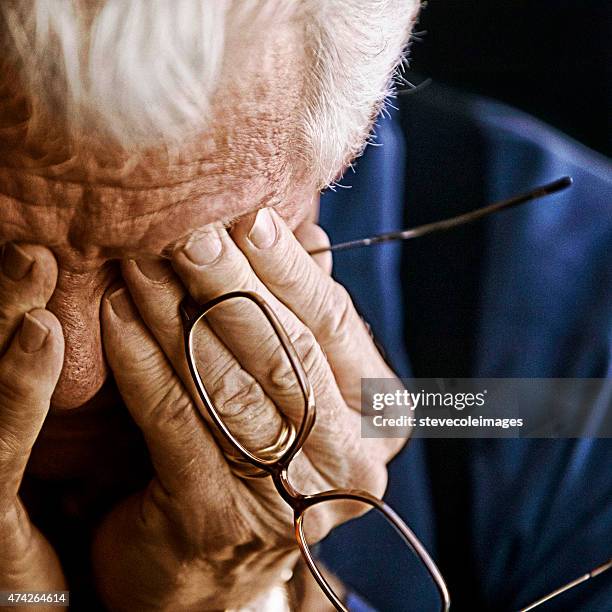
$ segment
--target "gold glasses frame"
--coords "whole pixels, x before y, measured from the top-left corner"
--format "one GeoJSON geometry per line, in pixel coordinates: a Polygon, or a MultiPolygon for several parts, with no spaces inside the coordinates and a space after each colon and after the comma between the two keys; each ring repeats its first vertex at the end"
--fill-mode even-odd
{"type": "Polygon", "coordinates": [[[365,491],[356,489],[335,489],[313,494],[302,494],[289,482],[288,471],[291,462],[302,448],[315,424],[316,412],[314,393],[298,354],[287,333],[270,306],[256,293],[248,291],[228,292],[199,307],[190,297],[183,300],[180,309],[184,332],[186,357],[198,394],[214,425],[245,463],[257,470],[248,477],[270,476],[279,496],[293,509],[295,536],[305,562],[319,586],[337,610],[341,612],[349,612],[320,569],[304,535],[304,517],[309,508],[331,501],[353,501],[362,503],[379,512],[395,530],[404,542],[424,565],[433,581],[441,598],[441,611],[447,612],[451,604],[447,587],[440,572],[422,543],[391,507],[382,500],[365,491]],[[198,370],[194,348],[194,331],[197,325],[213,308],[226,301],[240,298],[249,300],[259,308],[274,330],[296,377],[303,396],[303,410],[301,422],[295,431],[284,436],[285,444],[271,451],[267,449],[257,454],[250,451],[233,434],[215,408],[198,370]]]}

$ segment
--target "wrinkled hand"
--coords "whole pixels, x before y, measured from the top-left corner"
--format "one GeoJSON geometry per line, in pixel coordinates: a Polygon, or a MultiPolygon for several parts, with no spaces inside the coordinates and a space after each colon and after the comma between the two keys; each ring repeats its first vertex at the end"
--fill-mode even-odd
{"type": "MultiPolygon", "coordinates": [[[[317,263],[306,253],[282,219],[268,208],[257,215],[257,223],[245,218],[229,233],[221,227],[210,227],[174,254],[172,265],[159,261],[124,262],[121,267],[126,286],[110,290],[102,306],[103,333],[107,357],[127,407],[145,436],[156,474],[148,487],[116,508],[101,526],[94,547],[94,560],[99,588],[111,609],[150,609],[197,610],[233,607],[248,602],[278,580],[282,568],[293,565],[298,557],[290,509],[275,491],[270,479],[244,480],[234,475],[209,426],[197,415],[198,404],[185,359],[179,304],[187,291],[200,304],[234,289],[257,291],[272,306],[297,349],[316,395],[317,424],[291,467],[290,480],[298,490],[311,493],[339,487],[363,488],[380,496],[386,485],[386,465],[403,441],[360,439],[360,378],[394,376],[375,347],[347,292],[329,276],[330,258],[322,256],[317,263]]],[[[284,415],[297,424],[304,406],[301,394],[274,348],[276,342],[261,324],[236,313],[226,331],[232,338],[224,343],[211,331],[198,343],[200,360],[207,365],[202,377],[213,402],[233,432],[251,448],[265,448],[276,439],[284,415]]],[[[320,229],[312,225],[302,229],[303,241],[327,241],[320,229]]],[[[332,516],[324,531],[350,517],[332,516]]]]}
{"type": "Polygon", "coordinates": [[[65,582],[59,562],[50,545],[31,523],[18,495],[19,489],[30,453],[49,408],[51,396],[57,382],[63,362],[63,336],[59,322],[45,307],[53,292],[57,277],[57,265],[50,251],[40,246],[8,244],[4,246],[0,279],[0,549],[0,590],[65,590],[65,582]]]}

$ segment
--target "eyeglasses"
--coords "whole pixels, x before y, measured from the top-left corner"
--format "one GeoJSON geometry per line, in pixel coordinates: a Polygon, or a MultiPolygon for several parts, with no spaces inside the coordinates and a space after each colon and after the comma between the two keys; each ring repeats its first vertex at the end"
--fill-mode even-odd
{"type": "Polygon", "coordinates": [[[612,557],[611,559],[579,577],[560,587],[539,599],[526,606],[521,608],[518,612],[528,612],[575,587],[599,575],[612,568],[612,557]]]}
{"type": "MultiPolygon", "coordinates": [[[[316,412],[314,393],[298,354],[287,333],[271,308],[260,295],[248,291],[236,291],[222,295],[199,307],[190,297],[184,300],[180,308],[183,325],[187,362],[199,397],[218,431],[236,454],[227,456],[238,475],[249,478],[270,477],[278,494],[292,508],[295,536],[305,562],[320,588],[338,611],[349,612],[335,590],[324,568],[316,559],[313,548],[326,530],[319,525],[328,516],[338,515],[331,508],[343,508],[346,516],[355,516],[374,511],[397,536],[404,549],[410,549],[424,566],[436,589],[440,600],[440,609],[445,612],[449,610],[450,598],[444,579],[423,545],[411,530],[385,502],[365,491],[353,489],[335,489],[313,494],[302,494],[290,483],[289,472],[292,461],[301,451],[315,424],[316,412]],[[300,392],[303,406],[298,423],[285,420],[275,443],[263,449],[255,450],[233,433],[225,418],[215,407],[203,381],[203,374],[206,364],[199,363],[196,345],[198,326],[203,323],[208,325],[210,316],[220,307],[232,305],[244,300],[260,314],[278,341],[278,347],[289,364],[300,392]]],[[[326,251],[338,251],[391,241],[415,238],[475,221],[488,215],[563,190],[572,184],[571,177],[564,177],[526,193],[459,216],[398,232],[388,233],[310,251],[313,255],[326,251]]],[[[612,568],[612,560],[523,608],[523,612],[530,610],[592,577],[612,568]]]]}
{"type": "Polygon", "coordinates": [[[309,254],[314,255],[328,251],[335,252],[380,244],[392,241],[418,238],[429,234],[448,230],[458,226],[468,224],[500,211],[510,209],[543,197],[565,190],[573,184],[573,178],[566,176],[554,181],[537,187],[523,194],[462,214],[446,219],[403,230],[381,234],[365,238],[350,241],[311,250],[309,254]]]}
{"type": "Polygon", "coordinates": [[[247,291],[237,291],[225,294],[199,307],[189,298],[181,304],[187,361],[199,396],[212,421],[237,456],[227,455],[239,475],[251,478],[270,476],[279,495],[293,510],[295,536],[305,562],[319,586],[338,611],[349,611],[334,589],[324,567],[318,562],[312,549],[327,529],[324,523],[331,517],[341,514],[351,517],[374,511],[393,531],[404,549],[409,548],[424,565],[436,588],[440,598],[440,611],[448,611],[450,603],[447,587],[438,569],[423,545],[411,530],[385,502],[365,491],[354,489],[335,489],[313,494],[302,494],[290,483],[289,470],[292,462],[302,449],[315,424],[316,410],[314,394],[303,365],[287,333],[271,308],[259,294],[247,291]],[[210,314],[220,307],[234,305],[243,300],[263,317],[278,340],[278,346],[289,363],[301,395],[303,406],[299,423],[285,421],[276,443],[261,450],[251,448],[234,434],[225,419],[215,407],[203,381],[205,364],[200,363],[196,346],[199,323],[210,324],[210,314]]]}

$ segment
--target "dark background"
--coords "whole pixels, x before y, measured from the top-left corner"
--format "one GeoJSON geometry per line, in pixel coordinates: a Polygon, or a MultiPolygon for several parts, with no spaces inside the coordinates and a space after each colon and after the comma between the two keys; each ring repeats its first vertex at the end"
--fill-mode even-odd
{"type": "Polygon", "coordinates": [[[427,77],[501,100],[527,111],[560,129],[587,145],[607,155],[612,155],[612,123],[610,118],[612,105],[612,0],[430,0],[424,7],[416,31],[426,31],[411,47],[411,62],[407,77],[417,80],[427,77]]]}
{"type": "MultiPolygon", "coordinates": [[[[612,155],[612,129],[609,110],[612,106],[612,0],[430,0],[420,15],[416,38],[411,47],[411,62],[405,77],[419,85],[427,79],[497,99],[530,113],[601,153],[612,155]]],[[[473,376],[479,309],[480,271],[487,254],[484,224],[474,224],[437,237],[433,236],[404,245],[403,276],[407,308],[406,339],[415,376],[473,376]]],[[[472,440],[429,440],[426,444],[426,458],[432,478],[439,565],[446,578],[457,610],[487,609],[485,602],[474,599],[482,592],[483,579],[469,551],[473,550],[474,527],[457,523],[457,516],[471,517],[473,500],[469,483],[472,440]]],[[[443,164],[433,175],[446,178],[431,185],[422,179],[439,160],[463,160],[467,168],[485,167],[479,143],[465,148],[462,138],[437,116],[416,116],[408,126],[411,137],[408,161],[409,204],[404,227],[441,219],[440,209],[453,214],[488,204],[478,172],[456,173],[457,164],[443,164]],[[459,187],[471,197],[455,204],[455,193],[459,187]],[[430,140],[441,146],[432,158],[430,140]],[[442,138],[436,131],[456,134],[456,138],[442,138]]],[[[522,375],[551,376],[551,371],[541,372],[536,368],[522,375]]],[[[411,108],[409,93],[397,103],[411,108]]],[[[554,369],[554,364],[542,363],[541,367],[554,369]]],[[[568,609],[561,600],[557,609],[568,609]]]]}

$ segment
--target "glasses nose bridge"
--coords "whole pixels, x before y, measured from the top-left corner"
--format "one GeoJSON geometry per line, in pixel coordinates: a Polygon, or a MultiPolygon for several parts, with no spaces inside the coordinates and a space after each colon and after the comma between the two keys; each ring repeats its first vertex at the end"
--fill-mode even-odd
{"type": "Polygon", "coordinates": [[[280,465],[273,467],[270,474],[277,492],[281,497],[293,510],[296,517],[302,514],[306,507],[306,496],[299,492],[291,483],[288,475],[288,471],[291,460],[285,465],[280,465]]]}

